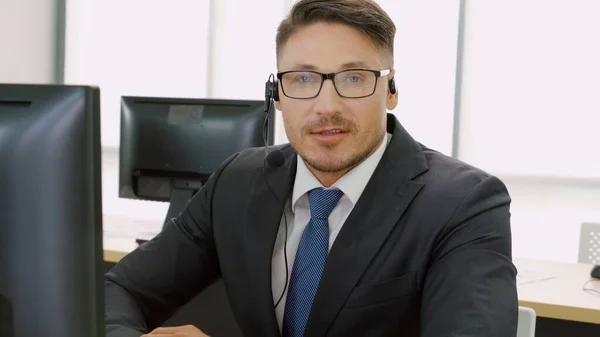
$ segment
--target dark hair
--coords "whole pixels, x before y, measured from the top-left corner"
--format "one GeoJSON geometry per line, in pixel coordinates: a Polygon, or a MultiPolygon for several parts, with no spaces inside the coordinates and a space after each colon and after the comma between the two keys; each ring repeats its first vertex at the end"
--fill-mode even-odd
{"type": "Polygon", "coordinates": [[[279,57],[282,46],[286,43],[290,36],[300,28],[319,22],[338,23],[347,25],[366,35],[373,43],[376,47],[389,53],[390,59],[393,63],[393,57],[394,41],[396,30],[395,24],[384,10],[373,0],[299,0],[292,8],[289,14],[280,24],[277,30],[276,41],[276,53],[279,57]]]}

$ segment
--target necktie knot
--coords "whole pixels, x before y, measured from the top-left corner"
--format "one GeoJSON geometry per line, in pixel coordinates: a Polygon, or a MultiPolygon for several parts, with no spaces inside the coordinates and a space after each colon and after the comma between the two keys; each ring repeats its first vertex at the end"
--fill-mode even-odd
{"type": "Polygon", "coordinates": [[[338,189],[329,189],[317,188],[309,191],[308,195],[311,214],[311,218],[327,219],[339,201],[344,192],[338,189]]]}

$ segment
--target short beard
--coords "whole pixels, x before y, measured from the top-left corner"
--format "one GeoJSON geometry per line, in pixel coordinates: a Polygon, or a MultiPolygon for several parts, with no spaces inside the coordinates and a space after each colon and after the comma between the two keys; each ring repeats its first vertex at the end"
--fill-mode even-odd
{"type": "Polygon", "coordinates": [[[385,131],[381,136],[376,139],[371,146],[367,147],[364,151],[358,153],[346,161],[341,161],[335,164],[338,165],[323,165],[317,162],[312,160],[306,156],[300,154],[303,160],[311,167],[316,170],[320,172],[327,173],[336,173],[345,171],[349,171],[363,161],[373,153],[374,153],[383,140],[385,136],[385,131]]]}

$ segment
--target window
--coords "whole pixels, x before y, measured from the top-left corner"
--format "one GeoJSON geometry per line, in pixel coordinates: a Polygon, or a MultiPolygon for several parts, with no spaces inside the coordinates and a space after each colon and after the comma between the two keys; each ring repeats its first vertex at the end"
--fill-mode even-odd
{"type": "Polygon", "coordinates": [[[418,141],[429,147],[448,155],[452,154],[457,51],[460,0],[447,0],[431,2],[422,2],[407,0],[378,0],[379,5],[387,11],[396,24],[397,30],[395,45],[395,67],[397,71],[395,78],[398,89],[399,105],[393,112],[412,136],[418,141]]]}
{"type": "Polygon", "coordinates": [[[210,11],[209,0],[150,1],[140,0],[125,1],[111,0],[102,1],[80,0],[67,2],[65,69],[65,83],[70,84],[87,84],[100,86],[102,99],[102,145],[118,147],[120,127],[120,97],[128,95],[175,97],[207,97],[207,81],[210,11]]]}
{"type": "Polygon", "coordinates": [[[600,221],[600,95],[600,50],[597,45],[600,24],[595,13],[600,12],[600,2],[590,1],[549,2],[550,1],[471,1],[466,4],[465,32],[460,121],[459,158],[500,176],[506,182],[513,197],[513,249],[516,256],[572,261],[577,259],[579,227],[583,221],[600,221]]]}
{"type": "MultiPolygon", "coordinates": [[[[275,42],[276,28],[287,12],[286,1],[262,0],[247,1],[235,0],[219,0],[212,2],[214,6],[213,11],[212,43],[210,49],[211,71],[209,93],[210,97],[219,98],[265,100],[265,85],[270,74],[276,72],[275,42]]],[[[287,141],[279,113],[274,116],[276,121],[275,143],[279,144],[287,141]]]]}

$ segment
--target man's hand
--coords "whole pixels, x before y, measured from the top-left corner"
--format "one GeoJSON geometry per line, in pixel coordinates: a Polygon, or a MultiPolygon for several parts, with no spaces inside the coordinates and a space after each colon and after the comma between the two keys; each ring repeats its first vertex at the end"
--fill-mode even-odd
{"type": "Polygon", "coordinates": [[[141,335],[141,337],[210,337],[198,329],[194,326],[190,325],[185,326],[175,327],[161,327],[154,330],[148,334],[141,335]]]}

